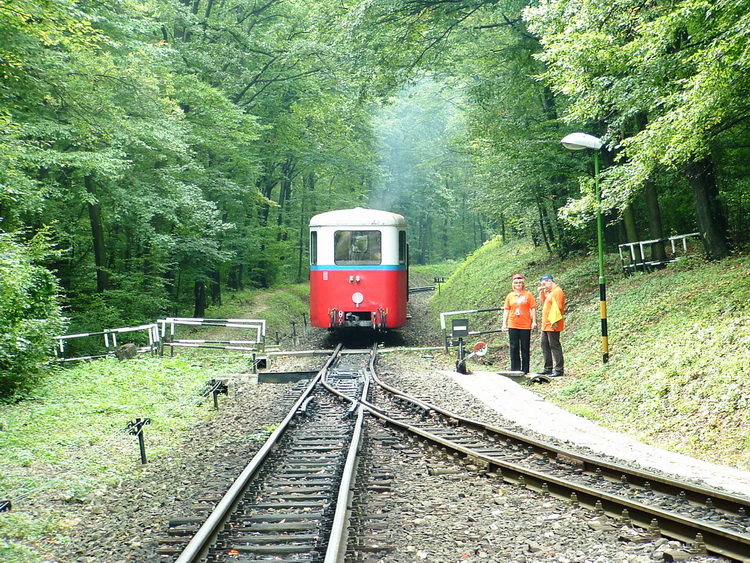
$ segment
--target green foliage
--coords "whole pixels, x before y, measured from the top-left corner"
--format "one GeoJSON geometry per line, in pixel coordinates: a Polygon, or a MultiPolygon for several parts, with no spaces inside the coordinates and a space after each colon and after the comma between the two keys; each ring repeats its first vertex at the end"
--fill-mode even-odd
{"type": "Polygon", "coordinates": [[[447,280],[462,263],[458,261],[450,261],[432,264],[422,265],[410,265],[409,272],[410,287],[422,287],[434,285],[434,279],[441,276],[447,280]]]}
{"type": "Polygon", "coordinates": [[[56,273],[76,327],[90,331],[149,321],[167,311],[181,315],[202,309],[201,290],[218,303],[221,291],[297,282],[306,278],[307,220],[318,211],[362,205],[390,208],[408,216],[413,263],[459,259],[491,237],[530,237],[534,245],[564,257],[592,249],[595,241],[591,159],[562,150],[558,141],[570,126],[601,134],[607,142],[602,173],[604,204],[610,222],[629,204],[638,217],[654,207],[637,198],[647,180],[660,194],[665,234],[697,223],[696,198],[679,166],[710,154],[721,205],[727,212],[735,244],[745,243],[750,189],[744,122],[747,80],[744,40],[748,20],[744,4],[725,0],[712,4],[697,0],[669,5],[618,3],[602,6],[587,0],[553,0],[528,9],[523,1],[433,1],[272,2],[256,4],[124,0],[118,3],[19,0],[0,5],[0,56],[6,86],[0,93],[0,213],[5,232],[35,232],[48,227],[61,254],[47,266],[56,273]]]}
{"type": "Polygon", "coordinates": [[[212,318],[248,318],[265,319],[268,324],[268,338],[273,339],[278,332],[280,336],[287,337],[291,332],[293,323],[298,336],[302,333],[304,322],[309,310],[309,283],[282,286],[268,290],[246,290],[230,294],[221,306],[211,307],[209,311],[212,318]]]}
{"type": "Polygon", "coordinates": [[[43,232],[28,241],[22,241],[20,237],[0,232],[0,402],[12,400],[27,390],[40,379],[49,363],[55,342],[52,337],[63,332],[65,321],[57,301],[59,289],[55,277],[43,265],[43,260],[54,252],[43,232]]]}
{"type": "Polygon", "coordinates": [[[4,32],[0,40],[4,77],[14,86],[1,92],[0,216],[7,230],[51,224],[60,248],[69,250],[55,265],[77,325],[92,330],[152,320],[168,308],[192,315],[196,284],[221,283],[229,277],[237,290],[247,283],[265,287],[300,276],[297,256],[306,236],[298,229],[316,207],[316,182],[326,186],[326,195],[357,191],[358,204],[369,181],[367,169],[373,170],[366,112],[345,80],[331,73],[337,53],[318,40],[332,40],[313,5],[273,2],[261,7],[209,4],[198,14],[174,2],[99,4],[53,0],[39,5],[22,0],[1,11],[4,32]],[[292,196],[303,189],[295,180],[306,179],[302,201],[292,196]]]}
{"type": "Polygon", "coordinates": [[[46,535],[55,531],[60,524],[59,519],[47,514],[43,515],[11,512],[4,515],[3,521],[0,525],[1,534],[0,541],[0,558],[6,563],[28,563],[38,560],[38,554],[22,542],[32,539],[41,539],[46,535]]]}
{"type": "Polygon", "coordinates": [[[713,458],[716,450],[725,451],[721,458],[746,468],[749,462],[737,446],[748,431],[747,420],[741,414],[746,408],[747,387],[744,380],[747,362],[748,340],[741,329],[749,320],[747,308],[743,305],[747,297],[736,276],[716,270],[708,275],[720,276],[719,283],[705,284],[705,278],[690,272],[672,274],[665,272],[671,279],[646,284],[617,302],[618,328],[621,334],[615,340],[616,362],[587,399],[599,409],[606,404],[626,425],[649,441],[654,441],[677,451],[700,457],[713,458]],[[650,302],[655,294],[665,301],[675,305],[669,316],[650,302]],[[620,358],[626,358],[626,364],[621,366],[620,358]],[[707,284],[712,291],[703,291],[707,284]]]}
{"type": "MultiPolygon", "coordinates": [[[[726,198],[736,203],[744,216],[748,212],[747,205],[739,201],[747,189],[746,182],[733,182],[739,153],[747,159],[744,122],[748,109],[746,92],[749,85],[746,32],[748,24],[747,6],[744,2],[691,0],[666,5],[658,3],[639,4],[625,0],[606,5],[588,0],[556,0],[531,6],[525,12],[531,30],[540,38],[543,50],[536,56],[547,65],[543,77],[553,91],[568,102],[564,121],[579,127],[601,132],[615,161],[603,175],[602,191],[606,206],[621,209],[636,198],[647,182],[666,183],[669,189],[687,190],[695,205],[702,206],[701,199],[689,192],[683,168],[695,163],[705,170],[706,162],[714,162],[718,182],[726,198]]],[[[664,198],[661,204],[664,209],[675,209],[678,203],[664,198]]],[[[732,230],[742,228],[735,222],[732,230]]]]}
{"type": "Polygon", "coordinates": [[[460,145],[467,129],[461,109],[464,99],[460,87],[450,81],[441,83],[431,80],[423,80],[393,97],[388,105],[377,112],[374,121],[382,143],[380,166],[386,172],[373,188],[370,198],[373,207],[395,211],[404,215],[409,226],[410,248],[410,263],[423,264],[464,257],[483,241],[487,221],[476,208],[475,202],[480,189],[475,180],[473,162],[460,145]]]}

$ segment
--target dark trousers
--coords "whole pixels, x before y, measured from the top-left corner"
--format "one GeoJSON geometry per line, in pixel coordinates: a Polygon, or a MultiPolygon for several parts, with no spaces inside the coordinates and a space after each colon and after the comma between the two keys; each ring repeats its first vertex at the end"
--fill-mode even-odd
{"type": "Polygon", "coordinates": [[[544,371],[553,372],[564,373],[564,361],[562,349],[560,342],[560,332],[544,331],[541,334],[541,345],[544,361],[544,371]]]}
{"type": "Polygon", "coordinates": [[[530,349],[530,345],[531,329],[522,329],[508,328],[509,338],[509,345],[511,364],[511,371],[520,371],[524,373],[529,373],[530,349]]]}

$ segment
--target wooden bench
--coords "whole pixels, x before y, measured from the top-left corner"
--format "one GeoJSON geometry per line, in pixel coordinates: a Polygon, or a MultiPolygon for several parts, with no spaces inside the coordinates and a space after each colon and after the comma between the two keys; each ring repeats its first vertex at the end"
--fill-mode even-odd
{"type": "Polygon", "coordinates": [[[624,272],[629,275],[636,271],[650,271],[676,261],[682,256],[689,256],[689,240],[699,240],[701,234],[696,232],[664,238],[620,244],[618,248],[622,267],[624,272]],[[653,257],[653,246],[660,243],[665,243],[666,258],[662,260],[646,258],[647,251],[653,257]],[[682,255],[678,254],[681,249],[682,255]]]}

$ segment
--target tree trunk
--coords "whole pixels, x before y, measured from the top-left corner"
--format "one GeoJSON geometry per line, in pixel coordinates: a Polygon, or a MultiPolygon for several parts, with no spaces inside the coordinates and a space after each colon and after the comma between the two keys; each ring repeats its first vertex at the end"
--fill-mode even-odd
{"type": "Polygon", "coordinates": [[[544,242],[547,252],[551,253],[552,249],[550,243],[547,232],[546,223],[545,210],[541,200],[541,197],[538,192],[535,195],[535,199],[537,207],[539,218],[539,224],[542,238],[544,242]]]}
{"type": "MultiPolygon", "coordinates": [[[[443,220],[443,228],[439,235],[440,245],[440,252],[436,255],[440,260],[444,260],[451,254],[449,248],[450,241],[449,230],[451,222],[447,216],[443,220]]],[[[451,188],[450,181],[447,177],[445,180],[445,188],[448,194],[451,188]]],[[[462,229],[461,234],[465,233],[462,229]]],[[[460,212],[463,214],[463,210],[460,212]]]]}
{"type": "MultiPolygon", "coordinates": [[[[648,215],[649,235],[651,239],[660,239],[664,238],[660,210],[656,188],[653,182],[647,180],[644,187],[644,194],[648,215]]],[[[664,242],[657,243],[652,246],[652,260],[657,261],[663,261],[667,259],[664,242]]]]}
{"type": "Polygon", "coordinates": [[[215,269],[211,274],[211,301],[212,305],[216,306],[220,306],[222,303],[221,280],[221,273],[219,269],[215,269]]]}
{"type": "Polygon", "coordinates": [[[240,263],[240,264],[231,265],[229,269],[228,280],[227,282],[229,287],[237,291],[244,290],[243,274],[244,276],[244,265],[240,263]]]}
{"type": "Polygon", "coordinates": [[[449,235],[451,224],[449,217],[444,217],[442,222],[443,226],[438,236],[440,243],[440,249],[434,257],[435,259],[444,260],[451,255],[450,246],[451,241],[449,235]]]}
{"type": "Polygon", "coordinates": [[[205,314],[207,302],[206,296],[205,283],[202,281],[196,281],[194,288],[194,317],[199,318],[203,318],[205,314]]]}
{"type": "MultiPolygon", "coordinates": [[[[264,172],[262,176],[258,180],[256,184],[259,190],[266,199],[270,200],[274,189],[278,183],[278,179],[274,178],[275,170],[277,166],[274,164],[270,170],[264,172]]],[[[267,226],[270,212],[270,205],[264,201],[260,208],[260,225],[263,227],[267,226]]]]}
{"type": "Polygon", "coordinates": [[[419,250],[419,258],[417,263],[421,265],[429,263],[431,258],[430,247],[432,239],[432,218],[429,216],[425,216],[420,219],[420,226],[418,242],[419,250]]]}
{"type": "Polygon", "coordinates": [[[109,288],[109,277],[106,268],[106,247],[104,237],[104,231],[102,221],[101,205],[96,198],[93,177],[87,174],[84,179],[84,184],[87,192],[93,196],[96,203],[88,203],[88,209],[92,234],[97,280],[97,292],[102,293],[109,288]]]}
{"type": "Polygon", "coordinates": [[[292,184],[295,173],[295,163],[293,158],[289,156],[282,166],[282,176],[279,184],[280,188],[278,197],[277,236],[277,241],[287,240],[287,235],[284,228],[285,218],[288,209],[288,205],[291,198],[292,184]]]}
{"type": "Polygon", "coordinates": [[[307,195],[308,192],[313,192],[315,185],[315,175],[313,171],[303,176],[303,183],[301,192],[299,233],[299,242],[298,265],[297,279],[298,283],[303,282],[304,258],[304,251],[309,240],[308,232],[307,195]]]}
{"type": "MultiPolygon", "coordinates": [[[[626,238],[627,242],[635,242],[639,241],[635,219],[635,217],[632,206],[629,204],[623,211],[624,224],[626,233],[626,238]]],[[[636,262],[642,262],[643,258],[640,254],[640,247],[635,245],[634,249],[636,262]]]]}
{"type": "Polygon", "coordinates": [[[718,192],[711,158],[707,157],[701,160],[692,162],[685,166],[686,175],[693,189],[700,235],[707,255],[710,259],[719,260],[729,255],[727,222],[718,200],[718,192]]]}
{"type": "Polygon", "coordinates": [[[182,275],[180,270],[175,271],[173,270],[175,276],[174,289],[174,295],[173,300],[175,308],[178,302],[179,303],[182,287],[182,275]]]}
{"type": "Polygon", "coordinates": [[[555,122],[558,118],[558,114],[556,108],[556,98],[551,88],[545,86],[542,91],[541,99],[543,112],[549,122],[555,122]]]}
{"type": "MultiPolygon", "coordinates": [[[[260,287],[268,287],[268,272],[265,258],[267,237],[272,236],[269,234],[261,234],[258,250],[259,259],[254,263],[254,267],[250,269],[249,274],[254,282],[258,283],[260,287]]],[[[265,198],[270,200],[273,190],[279,181],[271,176],[276,167],[274,163],[271,171],[264,173],[263,177],[258,180],[258,186],[265,198]]],[[[270,204],[266,202],[261,204],[259,214],[259,223],[262,231],[266,230],[262,228],[268,226],[270,214],[270,204]]]]}

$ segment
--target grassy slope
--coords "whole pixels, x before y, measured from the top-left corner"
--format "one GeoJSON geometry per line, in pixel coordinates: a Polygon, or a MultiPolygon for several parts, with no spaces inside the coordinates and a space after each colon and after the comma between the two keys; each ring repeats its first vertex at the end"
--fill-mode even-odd
{"type": "MultiPolygon", "coordinates": [[[[551,272],[566,292],[568,310],[563,342],[568,377],[534,389],[557,404],[615,430],[626,432],[643,441],[692,456],[750,470],[750,332],[750,286],[746,283],[750,268],[750,258],[742,256],[710,264],[693,258],[654,273],[623,277],[617,256],[608,256],[606,265],[610,362],[602,365],[597,262],[594,257],[556,261],[522,241],[503,246],[494,240],[476,252],[456,272],[431,303],[432,312],[501,306],[513,273],[519,270],[527,276],[529,288],[536,289],[539,275],[551,272]]],[[[507,369],[507,339],[503,334],[487,337],[497,369],[507,369]]],[[[472,320],[472,330],[499,328],[499,318],[493,313],[472,320]]],[[[537,332],[532,341],[532,369],[542,367],[537,332]]]]}

